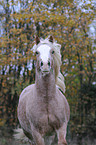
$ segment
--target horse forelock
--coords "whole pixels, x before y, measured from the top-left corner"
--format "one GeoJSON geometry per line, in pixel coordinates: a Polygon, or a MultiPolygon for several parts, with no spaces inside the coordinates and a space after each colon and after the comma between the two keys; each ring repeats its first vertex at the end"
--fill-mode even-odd
{"type": "Polygon", "coordinates": [[[54,55],[55,71],[55,73],[56,83],[63,92],[65,92],[65,88],[64,79],[62,79],[60,79],[60,73],[62,76],[62,78],[64,77],[63,76],[60,72],[61,60],[61,52],[60,54],[61,45],[55,42],[51,43],[53,42],[50,42],[48,38],[46,39],[41,39],[39,44],[37,46],[36,43],[33,47],[33,52],[36,52],[38,47],[41,45],[45,44],[50,46],[54,51],[55,52],[54,55]]]}

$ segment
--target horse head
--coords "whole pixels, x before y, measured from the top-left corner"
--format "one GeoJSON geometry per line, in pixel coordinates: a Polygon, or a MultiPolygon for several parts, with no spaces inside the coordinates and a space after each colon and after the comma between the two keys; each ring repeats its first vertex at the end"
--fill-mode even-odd
{"type": "Polygon", "coordinates": [[[36,37],[36,42],[37,48],[35,54],[36,52],[37,63],[36,61],[37,69],[40,73],[41,71],[42,76],[45,76],[53,72],[54,68],[54,56],[55,52],[53,48],[51,46],[53,42],[53,38],[54,37],[50,36],[49,41],[48,43],[44,42],[42,44],[42,40],[41,43],[38,37],[36,37]]]}
{"type": "MultiPolygon", "coordinates": [[[[48,39],[42,40],[40,40],[37,36],[36,39],[36,45],[37,47],[35,52],[37,60],[37,68],[39,72],[42,72],[40,73],[44,76],[49,74],[50,73],[55,72],[56,76],[57,75],[60,65],[59,63],[58,65],[58,61],[56,63],[57,58],[58,59],[57,54],[58,56],[57,49],[55,49],[54,45],[54,41],[52,36],[51,35],[48,39]]],[[[60,57],[60,53],[59,52],[59,57],[60,57]]],[[[60,59],[62,58],[58,58],[60,59]]]]}

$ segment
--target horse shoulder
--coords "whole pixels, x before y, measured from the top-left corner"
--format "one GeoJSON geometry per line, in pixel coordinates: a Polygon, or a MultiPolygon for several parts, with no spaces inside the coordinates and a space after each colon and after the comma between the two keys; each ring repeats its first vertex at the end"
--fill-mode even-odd
{"type": "Polygon", "coordinates": [[[28,94],[33,94],[34,88],[35,88],[35,84],[32,84],[28,86],[21,92],[19,100],[26,98],[24,97],[28,98],[30,95],[28,94]]]}
{"type": "Polygon", "coordinates": [[[35,85],[36,84],[31,84],[33,85],[30,85],[23,90],[20,96],[18,106],[17,113],[18,111],[18,118],[20,116],[21,118],[22,115],[26,115],[26,106],[28,101],[30,97],[31,96],[32,96],[35,85]]]}
{"type": "Polygon", "coordinates": [[[27,86],[21,93],[19,100],[17,112],[19,121],[24,130],[28,131],[28,128],[30,128],[29,122],[27,118],[26,113],[27,113],[26,110],[27,103],[30,97],[33,93],[34,92],[35,84],[34,84],[27,86]]]}
{"type": "Polygon", "coordinates": [[[58,98],[59,101],[60,105],[60,106],[64,106],[64,113],[65,111],[67,121],[69,121],[70,112],[70,108],[67,100],[65,96],[58,88],[57,86],[57,92],[58,96],[57,94],[58,98]]]}

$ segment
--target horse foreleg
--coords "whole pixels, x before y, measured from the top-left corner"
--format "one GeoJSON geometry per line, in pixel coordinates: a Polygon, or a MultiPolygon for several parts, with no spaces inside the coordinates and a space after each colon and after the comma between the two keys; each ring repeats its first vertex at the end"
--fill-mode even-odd
{"type": "Polygon", "coordinates": [[[36,145],[45,145],[44,140],[39,132],[37,132],[37,131],[31,123],[31,125],[32,134],[35,144],[36,145]]]}
{"type": "Polygon", "coordinates": [[[62,127],[58,130],[57,131],[58,141],[58,145],[67,145],[66,138],[66,134],[67,124],[65,122],[62,127]]]}

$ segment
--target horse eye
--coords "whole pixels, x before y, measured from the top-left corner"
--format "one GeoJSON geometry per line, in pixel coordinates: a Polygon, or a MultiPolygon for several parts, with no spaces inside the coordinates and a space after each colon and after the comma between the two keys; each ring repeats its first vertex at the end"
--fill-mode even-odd
{"type": "Polygon", "coordinates": [[[48,61],[48,66],[50,66],[50,61],[48,61]]]}
{"type": "Polygon", "coordinates": [[[54,50],[53,49],[52,54],[54,54],[54,50]]]}
{"type": "Polygon", "coordinates": [[[40,52],[36,51],[36,55],[40,54],[38,53],[40,52]]]}
{"type": "Polygon", "coordinates": [[[41,60],[41,66],[43,66],[43,62],[41,60]]]}

